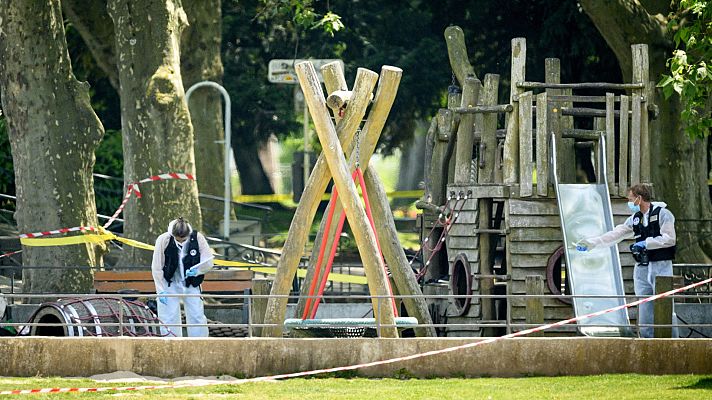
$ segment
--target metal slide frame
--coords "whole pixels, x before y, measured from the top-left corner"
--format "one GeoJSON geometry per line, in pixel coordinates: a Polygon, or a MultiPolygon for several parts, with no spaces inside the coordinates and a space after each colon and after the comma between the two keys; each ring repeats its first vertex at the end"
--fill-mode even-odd
{"type": "MultiPolygon", "coordinates": [[[[597,184],[567,184],[559,183],[556,171],[556,136],[551,134],[551,167],[558,205],[564,243],[564,251],[571,292],[573,296],[592,295],[597,297],[573,297],[573,303],[576,317],[626,304],[620,259],[617,245],[585,252],[578,252],[573,244],[581,239],[598,236],[614,228],[612,210],[606,177],[605,137],[600,133],[598,147],[598,159],[597,184]]],[[[578,328],[581,333],[587,336],[633,336],[627,309],[617,311],[579,321],[578,328]]]]}

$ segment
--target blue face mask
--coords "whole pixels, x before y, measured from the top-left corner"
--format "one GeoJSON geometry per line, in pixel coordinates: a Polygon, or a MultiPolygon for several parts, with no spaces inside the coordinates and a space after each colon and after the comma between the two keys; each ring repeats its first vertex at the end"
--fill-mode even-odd
{"type": "Polygon", "coordinates": [[[627,204],[631,212],[635,213],[640,212],[640,205],[636,205],[634,200],[633,202],[629,201],[627,204]]]}
{"type": "Polygon", "coordinates": [[[635,204],[634,202],[628,202],[627,204],[632,213],[636,213],[640,211],[640,206],[635,204]]]}

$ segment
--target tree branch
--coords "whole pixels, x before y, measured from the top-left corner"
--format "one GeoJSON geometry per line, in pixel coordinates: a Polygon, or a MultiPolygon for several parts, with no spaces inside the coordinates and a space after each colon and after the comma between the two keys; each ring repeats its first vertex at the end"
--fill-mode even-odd
{"type": "MultiPolygon", "coordinates": [[[[667,50],[671,47],[671,43],[668,39],[664,20],[653,17],[639,1],[635,0],[580,0],[579,2],[615,54],[620,64],[624,79],[629,80],[632,73],[632,58],[630,45],[638,43],[646,43],[651,47],[661,47],[667,50]]],[[[653,8],[659,13],[659,6],[653,8]]]]}
{"type": "Polygon", "coordinates": [[[65,15],[77,30],[89,49],[97,64],[107,76],[113,88],[118,92],[119,88],[118,68],[116,64],[115,49],[115,41],[113,23],[107,11],[105,0],[62,0],[62,7],[65,15]]]}

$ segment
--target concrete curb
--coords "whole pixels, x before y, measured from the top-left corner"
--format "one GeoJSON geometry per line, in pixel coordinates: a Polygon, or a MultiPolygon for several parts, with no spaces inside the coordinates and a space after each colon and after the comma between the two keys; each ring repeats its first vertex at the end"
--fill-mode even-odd
{"type": "MultiPolygon", "coordinates": [[[[119,371],[131,371],[138,374],[169,378],[185,376],[231,375],[238,377],[255,377],[349,365],[410,355],[475,342],[477,338],[358,339],[278,339],[256,338],[234,339],[144,338],[79,338],[23,337],[19,338],[0,338],[0,354],[4,355],[0,368],[0,376],[88,376],[119,371]]],[[[356,370],[359,376],[386,377],[402,373],[416,377],[468,377],[483,376],[494,377],[592,375],[611,373],[668,374],[712,374],[712,339],[638,339],[577,337],[573,338],[525,338],[507,339],[478,347],[407,361],[356,370]]]]}

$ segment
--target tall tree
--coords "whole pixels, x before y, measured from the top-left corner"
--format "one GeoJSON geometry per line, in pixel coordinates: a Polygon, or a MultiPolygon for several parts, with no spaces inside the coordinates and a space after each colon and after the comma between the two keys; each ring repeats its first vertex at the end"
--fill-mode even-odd
{"type": "MultiPolygon", "coordinates": [[[[223,68],[221,57],[222,25],[221,0],[187,1],[184,6],[189,24],[183,33],[181,40],[181,71],[186,90],[199,81],[211,81],[222,84],[223,68]]],[[[193,92],[190,99],[190,113],[195,135],[196,176],[200,193],[223,198],[225,188],[224,181],[224,144],[222,96],[215,88],[202,87],[193,92]]],[[[223,217],[221,203],[201,198],[204,228],[217,232],[223,217]]]]}
{"type": "MultiPolygon", "coordinates": [[[[678,97],[671,97],[665,100],[659,92],[656,101],[660,109],[659,117],[651,123],[651,149],[658,149],[651,157],[651,173],[657,196],[667,202],[676,216],[676,225],[678,233],[678,261],[710,262],[712,253],[712,238],[702,232],[709,232],[712,218],[712,206],[707,185],[708,158],[707,151],[707,139],[690,139],[685,133],[680,120],[682,106],[678,97]]],[[[612,0],[608,1],[580,0],[582,6],[616,55],[624,78],[629,81],[632,74],[631,44],[647,43],[649,47],[650,79],[657,81],[666,71],[666,61],[670,56],[674,47],[671,34],[667,28],[667,16],[673,11],[668,0],[612,0]]]]}
{"type": "MultiPolygon", "coordinates": [[[[189,22],[181,37],[181,71],[186,89],[198,81],[208,80],[221,83],[223,71],[220,53],[222,20],[220,0],[208,0],[204,1],[188,1],[184,7],[189,22]]],[[[200,89],[193,94],[190,107],[195,139],[194,143],[196,174],[199,192],[220,197],[224,195],[223,145],[218,142],[223,141],[222,98],[219,93],[211,89],[200,89]]],[[[78,0],[65,0],[63,4],[64,11],[72,25],[81,36],[97,65],[105,74],[116,91],[120,90],[117,63],[116,65],[114,26],[108,12],[105,0],[82,1],[78,0]]],[[[206,229],[217,230],[224,215],[221,206],[213,200],[200,199],[206,229]]]]}
{"type": "MultiPolygon", "coordinates": [[[[180,71],[180,51],[179,46],[181,34],[187,23],[187,17],[179,0],[145,0],[138,6],[132,0],[109,0],[107,9],[114,23],[119,74],[121,104],[125,186],[151,176],[169,172],[195,173],[193,142],[193,131],[187,106],[180,71]]],[[[201,229],[202,222],[196,182],[191,180],[167,180],[142,185],[140,189],[144,197],[127,202],[124,212],[126,237],[151,243],[165,228],[171,219],[182,216],[189,220],[195,229],[201,229]]],[[[123,264],[149,264],[151,253],[140,249],[130,248],[125,254],[123,264]]]]}
{"type": "MultiPolygon", "coordinates": [[[[56,0],[41,1],[5,1],[0,6],[0,81],[3,111],[6,115],[14,165],[17,199],[16,218],[19,230],[26,233],[79,226],[97,226],[92,173],[94,162],[94,152],[105,131],[91,107],[88,84],[77,80],[74,76],[68,54],[60,2],[56,0]]],[[[101,266],[104,245],[81,244],[61,247],[24,247],[24,265],[55,267],[74,266],[101,266]]],[[[91,273],[87,270],[69,268],[44,270],[28,269],[22,272],[26,291],[46,293],[83,292],[91,287],[91,273]]]]}

